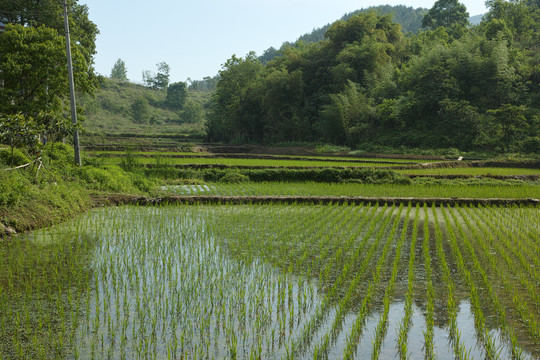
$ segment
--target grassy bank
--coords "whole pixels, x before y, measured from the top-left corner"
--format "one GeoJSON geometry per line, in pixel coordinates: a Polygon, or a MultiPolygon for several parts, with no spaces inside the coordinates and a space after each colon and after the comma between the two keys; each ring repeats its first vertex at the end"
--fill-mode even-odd
{"type": "Polygon", "coordinates": [[[40,160],[22,168],[15,168],[30,163],[30,159],[17,150],[12,162],[9,149],[0,150],[0,236],[11,233],[46,227],[76,216],[93,206],[93,194],[110,193],[148,194],[155,184],[141,175],[124,171],[117,166],[110,165],[102,166],[94,166],[87,159],[83,159],[83,166],[79,168],[73,165],[73,150],[65,144],[55,144],[53,148],[44,147],[40,160]]]}

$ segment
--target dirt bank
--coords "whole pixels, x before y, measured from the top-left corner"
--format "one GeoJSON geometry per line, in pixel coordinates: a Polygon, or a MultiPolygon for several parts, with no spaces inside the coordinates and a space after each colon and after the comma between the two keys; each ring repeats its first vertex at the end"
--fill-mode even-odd
{"type": "Polygon", "coordinates": [[[492,198],[485,199],[469,198],[423,198],[401,197],[369,197],[347,196],[171,196],[152,198],[141,196],[135,196],[119,194],[112,194],[99,198],[94,198],[95,206],[124,205],[179,205],[208,204],[232,204],[236,205],[249,204],[334,204],[360,204],[364,203],[395,204],[426,204],[430,206],[434,204],[437,206],[475,205],[490,206],[494,205],[501,206],[540,206],[540,200],[536,199],[514,199],[492,198]]]}

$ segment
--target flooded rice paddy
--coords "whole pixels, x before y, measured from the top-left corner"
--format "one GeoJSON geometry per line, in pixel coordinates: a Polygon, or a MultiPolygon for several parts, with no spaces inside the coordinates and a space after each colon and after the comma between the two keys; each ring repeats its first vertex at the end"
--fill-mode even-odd
{"type": "Polygon", "coordinates": [[[508,358],[540,359],[540,262],[540,210],[533,208],[431,208],[367,204],[360,206],[335,205],[319,206],[279,205],[143,207],[121,207],[96,210],[60,227],[36,232],[0,245],[0,359],[375,359],[418,358],[461,359],[508,358]]]}

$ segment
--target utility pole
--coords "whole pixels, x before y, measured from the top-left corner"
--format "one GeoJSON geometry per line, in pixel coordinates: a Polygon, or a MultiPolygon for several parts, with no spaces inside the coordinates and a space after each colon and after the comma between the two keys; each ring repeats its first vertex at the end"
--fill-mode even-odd
{"type": "MultiPolygon", "coordinates": [[[[69,24],[68,17],[68,8],[66,0],[63,0],[64,10],[65,33],[67,54],[68,78],[70,89],[70,95],[71,109],[72,121],[73,125],[77,126],[77,118],[76,105],[74,83],[72,63],[70,40],[69,24]]],[[[75,163],[79,166],[81,166],[80,148],[79,139],[79,131],[75,128],[73,136],[75,155],[75,163]]]]}

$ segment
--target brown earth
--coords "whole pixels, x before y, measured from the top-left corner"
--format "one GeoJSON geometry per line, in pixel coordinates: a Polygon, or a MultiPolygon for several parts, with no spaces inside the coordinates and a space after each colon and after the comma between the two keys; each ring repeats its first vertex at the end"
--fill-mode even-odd
{"type": "Polygon", "coordinates": [[[360,204],[364,203],[379,204],[406,204],[411,203],[412,205],[421,204],[441,206],[472,205],[476,206],[479,205],[488,206],[492,205],[505,206],[521,205],[528,206],[540,206],[540,200],[531,198],[527,199],[517,199],[495,198],[482,199],[470,198],[423,198],[401,197],[369,197],[347,196],[168,196],[164,197],[150,198],[143,196],[137,196],[118,194],[113,194],[102,197],[94,198],[94,206],[122,205],[177,205],[220,204],[242,205],[247,204],[316,204],[360,204]]]}

